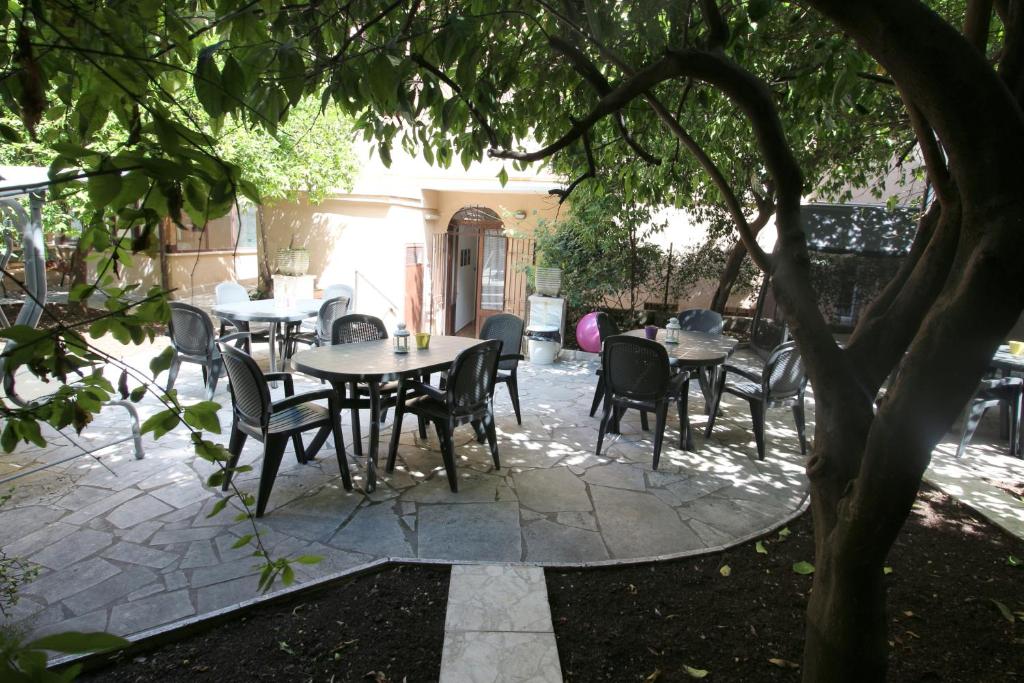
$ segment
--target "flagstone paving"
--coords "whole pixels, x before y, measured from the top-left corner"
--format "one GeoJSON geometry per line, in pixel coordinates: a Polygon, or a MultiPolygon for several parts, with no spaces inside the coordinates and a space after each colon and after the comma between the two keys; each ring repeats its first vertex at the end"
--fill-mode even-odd
{"type": "MultiPolygon", "coordinates": [[[[680,451],[678,424],[671,416],[659,471],[651,470],[652,441],[634,413],[624,418],[621,436],[611,436],[601,457],[593,455],[598,420],[587,415],[595,383],[593,362],[561,362],[545,368],[524,364],[519,372],[524,424],[517,426],[505,386],[497,388],[495,406],[502,470],[494,471],[486,447],[476,443],[468,426],[456,432],[459,493],[448,490],[436,437],[420,440],[413,420],[401,436],[397,470],[383,474],[376,492],[363,493],[365,458],[348,455],[357,490],[343,490],[330,438],[315,462],[300,466],[288,450],[264,517],[256,522],[264,548],[273,556],[318,555],[319,564],[295,565],[296,581],[308,582],[384,558],[424,560],[572,565],[630,561],[709,551],[776,526],[797,512],[805,499],[806,481],[791,416],[787,410],[769,411],[767,460],[757,462],[747,407],[727,400],[712,439],[702,438],[703,402],[695,389],[689,401],[697,451],[680,451]]],[[[39,578],[26,586],[6,621],[34,633],[95,628],[128,635],[256,597],[258,568],[250,546],[234,547],[238,539],[253,532],[253,522],[236,520],[240,508],[234,498],[221,514],[209,516],[222,493],[203,484],[215,466],[194,456],[187,433],[171,432],[158,441],[145,437],[146,458],[134,460],[130,443],[101,448],[127,432],[124,412],[113,408],[90,424],[81,436],[49,434],[47,448],[23,446],[0,460],[0,477],[28,471],[47,463],[53,467],[15,479],[13,497],[0,510],[0,546],[8,555],[24,556],[41,567],[39,578]],[[98,452],[69,459],[80,451],[75,443],[98,452]]],[[[249,440],[241,460],[255,471],[236,476],[240,490],[255,492],[261,447],[249,440]]],[[[186,402],[203,398],[198,369],[186,366],[179,377],[178,390],[186,402]]],[[[222,425],[230,424],[227,390],[217,391],[222,425]]],[[[296,391],[322,388],[319,383],[297,376],[296,391]]],[[[148,398],[139,406],[143,419],[160,407],[148,398]]],[[[140,368],[161,345],[140,350],[140,368]]],[[[382,430],[382,444],[389,443],[390,421],[382,430]]],[[[343,433],[350,440],[349,415],[345,412],[343,433]]],[[[813,407],[809,405],[809,431],[813,435],[813,407]]]]}

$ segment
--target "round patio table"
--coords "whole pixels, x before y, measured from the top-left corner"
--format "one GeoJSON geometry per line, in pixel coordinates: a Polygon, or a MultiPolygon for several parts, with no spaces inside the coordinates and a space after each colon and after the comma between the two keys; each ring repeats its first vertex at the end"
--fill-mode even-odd
{"type": "Polygon", "coordinates": [[[383,382],[409,377],[419,377],[448,368],[460,352],[482,342],[478,339],[452,336],[431,336],[428,350],[411,348],[408,353],[395,354],[392,339],[334,345],[315,348],[297,353],[291,358],[292,366],[298,371],[330,382],[342,400],[345,396],[345,385],[349,383],[364,382],[368,385],[370,398],[370,428],[366,491],[375,491],[380,427],[381,403],[380,387],[383,382]]]}
{"type": "MultiPolygon", "coordinates": [[[[704,396],[706,408],[714,404],[714,393],[717,386],[720,367],[735,350],[739,340],[727,336],[695,331],[682,330],[678,332],[678,343],[665,343],[665,329],[659,329],[656,340],[667,350],[670,361],[674,366],[686,369],[693,369],[697,371],[701,390],[704,396]]],[[[686,450],[693,450],[692,429],[686,429],[686,450]]],[[[646,338],[645,329],[627,331],[625,335],[646,338]]]]}
{"type": "Polygon", "coordinates": [[[301,299],[291,302],[274,299],[259,300],[215,305],[211,309],[216,316],[243,322],[264,322],[271,323],[269,327],[270,372],[278,372],[276,345],[278,324],[299,322],[317,315],[323,301],[314,299],[301,299]]]}

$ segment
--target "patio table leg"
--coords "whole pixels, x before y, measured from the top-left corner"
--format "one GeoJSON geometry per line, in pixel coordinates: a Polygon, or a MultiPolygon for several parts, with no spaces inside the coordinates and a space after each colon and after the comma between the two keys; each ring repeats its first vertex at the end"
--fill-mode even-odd
{"type": "Polygon", "coordinates": [[[381,405],[380,392],[380,384],[378,380],[372,379],[367,382],[370,395],[370,421],[369,452],[367,458],[367,473],[366,492],[373,492],[376,487],[376,472],[378,453],[380,426],[381,405]]]}
{"type": "MultiPolygon", "coordinates": [[[[276,351],[277,335],[277,323],[271,323],[269,326],[269,348],[270,362],[269,367],[271,373],[278,372],[276,351]]],[[[279,385],[277,381],[273,381],[269,383],[271,387],[275,388],[279,385]]]]}

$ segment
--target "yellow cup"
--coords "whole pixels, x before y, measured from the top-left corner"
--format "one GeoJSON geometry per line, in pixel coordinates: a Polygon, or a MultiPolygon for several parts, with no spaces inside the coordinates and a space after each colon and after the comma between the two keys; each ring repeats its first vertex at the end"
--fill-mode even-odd
{"type": "Polygon", "coordinates": [[[1010,353],[1017,356],[1024,355],[1024,342],[1020,341],[1009,341],[1008,344],[1010,353]]]}
{"type": "Polygon", "coordinates": [[[430,334],[425,332],[420,332],[415,334],[416,346],[418,350],[424,350],[429,348],[430,334]]]}

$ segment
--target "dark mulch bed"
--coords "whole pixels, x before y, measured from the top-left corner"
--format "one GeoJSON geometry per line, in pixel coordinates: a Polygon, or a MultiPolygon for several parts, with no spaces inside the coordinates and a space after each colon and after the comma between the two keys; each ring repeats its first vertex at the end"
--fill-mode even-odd
{"type": "Polygon", "coordinates": [[[260,681],[345,682],[349,681],[402,682],[436,681],[439,677],[450,567],[401,565],[380,572],[356,577],[334,587],[251,612],[246,616],[154,651],[126,659],[109,668],[91,672],[79,680],[118,683],[140,683],[154,681],[216,682],[221,683],[260,681]]]}
{"type": "MultiPolygon", "coordinates": [[[[66,304],[46,303],[46,310],[40,318],[38,327],[42,329],[50,329],[56,326],[55,317],[66,325],[71,325],[94,318],[104,312],[100,310],[77,306],[72,308],[66,304]]],[[[22,304],[5,304],[1,306],[10,323],[14,324],[18,313],[22,309],[22,304]]],[[[82,327],[79,331],[83,333],[88,332],[88,327],[82,327]]]]}
{"type": "MultiPolygon", "coordinates": [[[[814,560],[810,514],[792,523],[785,540],[774,534],[763,542],[767,554],[757,553],[753,542],[716,555],[663,564],[587,571],[548,571],[547,576],[557,642],[565,681],[693,681],[684,666],[710,671],[705,681],[799,681],[805,607],[812,577],[794,573],[793,563],[814,560]],[[719,570],[726,564],[731,569],[726,577],[719,570]]],[[[1024,566],[1010,566],[1009,555],[1024,560],[1024,543],[979,518],[953,500],[933,490],[924,490],[890,556],[888,582],[891,650],[889,676],[892,681],[1024,681],[1024,566]],[[1016,613],[1013,624],[994,601],[1016,613]]]]}

